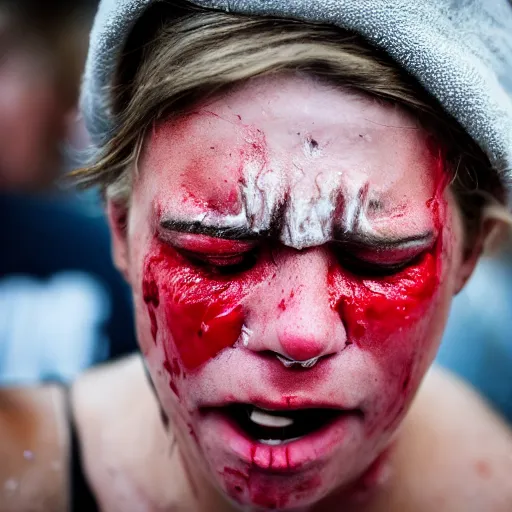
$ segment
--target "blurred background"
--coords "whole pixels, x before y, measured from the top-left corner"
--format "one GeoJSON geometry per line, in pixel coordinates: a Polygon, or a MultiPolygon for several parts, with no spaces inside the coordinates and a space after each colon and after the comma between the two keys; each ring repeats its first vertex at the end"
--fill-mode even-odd
{"type": "MultiPolygon", "coordinates": [[[[98,198],[94,193],[80,194],[58,186],[58,178],[75,165],[74,154],[88,145],[87,136],[77,113],[77,103],[81,72],[86,54],[88,34],[97,4],[95,0],[0,0],[0,385],[22,385],[47,380],[68,381],[89,365],[126,355],[136,349],[130,296],[127,287],[112,266],[108,234],[98,198]]],[[[512,423],[512,245],[510,239],[499,254],[482,261],[470,283],[456,298],[437,362],[455,372],[477,387],[512,423]]]]}
{"type": "Polygon", "coordinates": [[[43,380],[68,381],[87,366],[132,352],[136,347],[129,290],[111,263],[109,238],[98,198],[93,194],[78,194],[57,184],[64,173],[75,165],[75,158],[88,144],[86,132],[78,116],[77,103],[81,75],[87,48],[88,35],[97,3],[91,0],[0,0],[0,362],[0,385],[30,384],[43,380]]]}

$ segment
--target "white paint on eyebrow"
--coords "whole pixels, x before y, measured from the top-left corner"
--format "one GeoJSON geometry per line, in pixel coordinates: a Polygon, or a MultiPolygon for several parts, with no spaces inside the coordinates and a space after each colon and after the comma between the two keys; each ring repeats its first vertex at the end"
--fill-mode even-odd
{"type": "Polygon", "coordinates": [[[258,162],[253,161],[246,165],[244,171],[245,182],[242,189],[246,221],[252,230],[259,232],[264,232],[269,230],[274,219],[275,213],[284,202],[287,186],[284,180],[284,174],[279,168],[267,169],[258,162]]]}
{"type": "Polygon", "coordinates": [[[371,192],[366,176],[361,176],[361,180],[346,182],[343,171],[319,173],[313,178],[302,169],[298,162],[294,163],[292,168],[285,169],[279,168],[279,159],[273,159],[271,169],[257,157],[245,162],[241,186],[242,206],[238,214],[220,216],[212,212],[205,213],[195,218],[196,221],[249,230],[255,233],[267,233],[276,227],[273,223],[280,222],[280,240],[286,246],[299,250],[322,245],[333,240],[334,228],[350,233],[358,232],[363,235],[374,235],[375,231],[372,227],[367,215],[371,192]],[[343,199],[340,214],[341,218],[336,218],[337,201],[341,194],[343,199]]]}
{"type": "Polygon", "coordinates": [[[367,214],[370,202],[370,186],[368,182],[358,184],[346,191],[345,197],[348,197],[342,223],[343,229],[348,232],[359,232],[365,234],[370,235],[375,233],[368,218],[367,214]]]}
{"type": "Polygon", "coordinates": [[[284,222],[282,227],[281,240],[284,245],[298,249],[321,245],[332,239],[334,219],[336,208],[336,202],[340,187],[341,173],[335,173],[327,176],[320,174],[316,177],[314,182],[309,187],[303,188],[299,177],[294,185],[289,185],[288,200],[283,213],[284,222]]]}

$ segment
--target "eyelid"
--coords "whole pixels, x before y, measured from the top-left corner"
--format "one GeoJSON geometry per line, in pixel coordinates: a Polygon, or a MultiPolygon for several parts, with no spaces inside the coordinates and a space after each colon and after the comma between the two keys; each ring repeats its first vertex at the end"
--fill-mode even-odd
{"type": "Polygon", "coordinates": [[[175,246],[175,250],[190,264],[214,275],[236,275],[251,268],[256,264],[258,250],[251,243],[252,247],[245,249],[247,250],[226,253],[220,252],[205,252],[193,251],[175,246]]]}
{"type": "Polygon", "coordinates": [[[183,249],[176,249],[179,253],[189,260],[218,267],[229,266],[240,263],[246,256],[248,252],[242,253],[238,253],[226,255],[218,254],[214,255],[201,253],[197,252],[193,252],[183,249]]]}
{"type": "Polygon", "coordinates": [[[413,247],[415,248],[401,249],[370,251],[366,250],[353,252],[354,255],[365,262],[385,265],[397,265],[414,259],[426,251],[429,247],[413,247]]]}
{"type": "Polygon", "coordinates": [[[350,258],[356,259],[365,264],[386,267],[399,267],[402,265],[406,265],[414,260],[432,248],[433,244],[430,242],[423,244],[411,244],[400,247],[383,247],[365,246],[361,244],[341,243],[337,244],[337,250],[340,254],[350,258]]]}
{"type": "Polygon", "coordinates": [[[178,249],[181,249],[190,253],[196,253],[206,255],[210,254],[218,256],[225,256],[234,255],[250,251],[257,246],[257,241],[233,240],[208,236],[208,235],[185,233],[167,230],[159,230],[158,235],[161,241],[169,244],[178,249]]]}

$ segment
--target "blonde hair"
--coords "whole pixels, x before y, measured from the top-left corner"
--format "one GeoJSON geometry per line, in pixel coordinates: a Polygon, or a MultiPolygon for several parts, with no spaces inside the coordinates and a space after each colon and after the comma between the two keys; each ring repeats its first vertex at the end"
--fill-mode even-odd
{"type": "Polygon", "coordinates": [[[328,25],[308,23],[293,20],[254,17],[204,10],[182,2],[164,3],[160,2],[153,5],[134,28],[119,64],[116,80],[111,87],[111,109],[117,129],[100,149],[95,161],[74,174],[83,186],[99,185],[106,197],[129,205],[132,177],[147,128],[157,119],[166,116],[178,116],[196,103],[252,77],[287,71],[302,72],[335,85],[362,92],[384,101],[391,101],[414,113],[421,123],[446,148],[446,157],[452,176],[452,185],[465,221],[468,241],[478,232],[487,213],[510,219],[503,203],[504,191],[486,156],[465,132],[417,82],[384,53],[370,46],[358,36],[328,25]]]}

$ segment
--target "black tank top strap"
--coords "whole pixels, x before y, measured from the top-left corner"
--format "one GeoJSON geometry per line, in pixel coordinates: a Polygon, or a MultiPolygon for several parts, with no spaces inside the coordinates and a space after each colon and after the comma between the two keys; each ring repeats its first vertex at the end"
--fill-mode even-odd
{"type": "Polygon", "coordinates": [[[89,485],[83,470],[81,455],[81,449],[75,422],[73,417],[70,399],[71,395],[69,388],[67,388],[68,404],[68,414],[70,441],[70,487],[71,505],[70,510],[73,512],[100,512],[97,503],[91,488],[89,485]]]}

